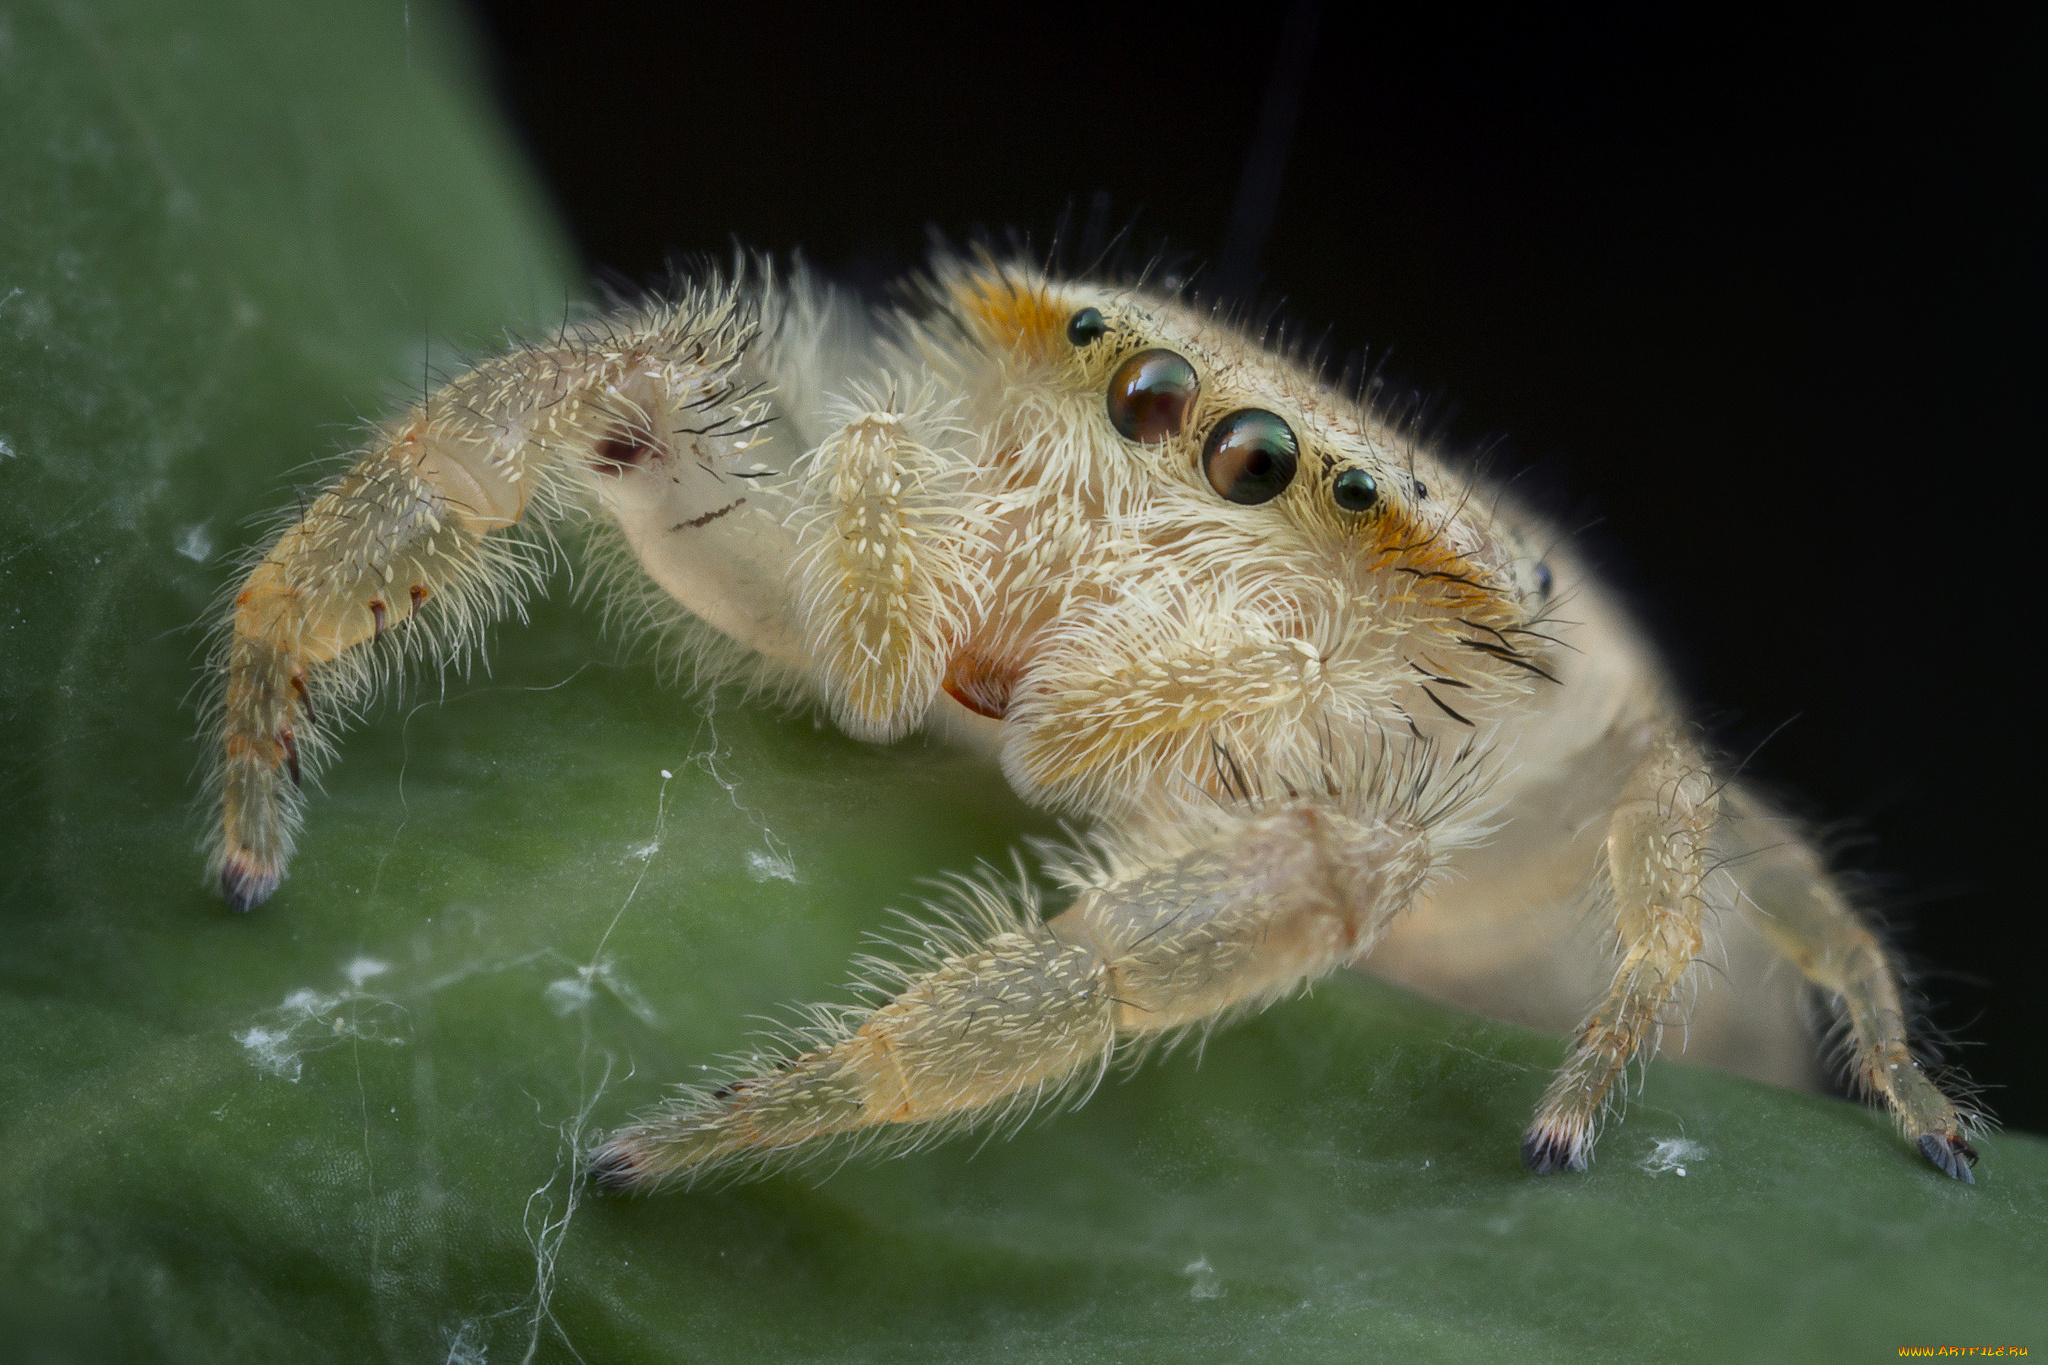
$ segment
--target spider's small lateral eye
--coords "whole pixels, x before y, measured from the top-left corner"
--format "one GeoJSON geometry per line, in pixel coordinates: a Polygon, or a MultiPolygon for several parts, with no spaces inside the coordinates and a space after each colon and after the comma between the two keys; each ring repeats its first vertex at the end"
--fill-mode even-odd
{"type": "Polygon", "coordinates": [[[1137,353],[1124,362],[1110,382],[1107,394],[1107,411],[1112,424],[1123,437],[1148,444],[1164,441],[1182,432],[1201,387],[1192,365],[1178,354],[1160,348],[1137,353]]]}
{"type": "Polygon", "coordinates": [[[1554,580],[1553,573],[1547,562],[1541,562],[1536,566],[1535,573],[1536,585],[1538,593],[1543,599],[1547,600],[1552,592],[1554,580]]]}
{"type": "Polygon", "coordinates": [[[1429,491],[1427,486],[1421,479],[1413,479],[1413,490],[1417,498],[1422,499],[1426,499],[1429,495],[1429,491]]]}
{"type": "Polygon", "coordinates": [[[1071,344],[1078,348],[1087,346],[1106,334],[1108,326],[1101,312],[1093,307],[1084,307],[1072,315],[1067,326],[1067,336],[1071,344]]]}
{"type": "Polygon", "coordinates": [[[1333,496],[1339,507],[1352,512],[1364,512],[1376,505],[1379,499],[1379,487],[1374,477],[1362,469],[1351,466],[1338,475],[1333,484],[1333,496]]]}
{"type": "Polygon", "coordinates": [[[1245,505],[1261,504],[1278,496],[1292,482],[1298,463],[1298,446],[1293,432],[1285,421],[1273,413],[1255,408],[1232,413],[1219,422],[1204,444],[1202,459],[1204,471],[1216,492],[1230,502],[1245,505]]]}

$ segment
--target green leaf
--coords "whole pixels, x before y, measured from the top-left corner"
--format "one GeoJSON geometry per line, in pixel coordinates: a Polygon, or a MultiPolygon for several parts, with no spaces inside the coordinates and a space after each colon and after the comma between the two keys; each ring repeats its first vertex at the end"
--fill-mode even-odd
{"type": "Polygon", "coordinates": [[[431,6],[48,1],[0,11],[0,971],[0,1336],[20,1360],[582,1360],[1866,1359],[1909,1345],[2047,1345],[2048,1144],[1989,1139],[1975,1189],[1944,1181],[1866,1111],[1660,1061],[1588,1176],[1537,1180],[1519,1171],[1515,1142],[1561,1045],[1348,976],[1104,1090],[1084,1110],[985,1147],[962,1141],[897,1162],[636,1201],[586,1195],[567,1152],[746,1038],[749,1016],[832,994],[850,954],[930,877],[1049,831],[973,759],[919,741],[876,749],[757,706],[690,699],[560,600],[494,635],[491,671],[422,681],[345,742],[286,888],[256,915],[232,916],[199,884],[190,705],[204,619],[259,511],[292,501],[286,478],[453,351],[559,314],[570,269],[561,238],[480,97],[457,28],[431,6]]]}

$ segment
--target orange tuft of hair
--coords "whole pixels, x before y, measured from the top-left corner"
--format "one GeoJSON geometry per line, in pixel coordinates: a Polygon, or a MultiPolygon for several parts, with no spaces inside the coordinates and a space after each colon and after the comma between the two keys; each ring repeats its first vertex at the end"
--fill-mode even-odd
{"type": "Polygon", "coordinates": [[[955,306],[996,342],[1037,357],[1049,356],[1057,339],[1062,336],[1066,318],[1045,289],[1038,284],[1003,272],[974,272],[957,281],[953,291],[955,306]]]}

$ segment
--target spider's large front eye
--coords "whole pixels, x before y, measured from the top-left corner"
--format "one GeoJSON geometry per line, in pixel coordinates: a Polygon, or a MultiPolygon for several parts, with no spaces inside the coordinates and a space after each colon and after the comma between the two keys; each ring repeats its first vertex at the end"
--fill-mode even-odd
{"type": "Polygon", "coordinates": [[[1256,505],[1275,498],[1288,487],[1294,477],[1298,462],[1298,446],[1293,431],[1283,419],[1267,410],[1249,409],[1227,415],[1214,429],[1203,446],[1203,468],[1215,492],[1235,504],[1256,505]]]}
{"type": "Polygon", "coordinates": [[[1199,394],[1199,380],[1191,364],[1178,354],[1160,348],[1138,353],[1125,361],[1111,380],[1107,394],[1107,412],[1114,428],[1126,438],[1146,443],[1158,443],[1181,433],[1199,394]]]}

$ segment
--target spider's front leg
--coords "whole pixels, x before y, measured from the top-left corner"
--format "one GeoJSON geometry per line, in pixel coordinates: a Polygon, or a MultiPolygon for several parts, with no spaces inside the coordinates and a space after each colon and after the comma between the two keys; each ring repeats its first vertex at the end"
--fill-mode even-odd
{"type": "Polygon", "coordinates": [[[1203,1025],[1232,1010],[1261,1007],[1305,981],[1359,957],[1427,882],[1447,830],[1415,800],[1391,815],[1339,799],[1315,798],[1217,819],[1192,848],[1110,851],[1071,878],[1079,893],[1071,907],[1052,920],[977,886],[949,939],[917,965],[876,983],[889,997],[872,1011],[851,1010],[825,1018],[781,1053],[752,1058],[751,1072],[711,1090],[684,1089],[654,1114],[615,1134],[591,1159],[592,1177],[611,1188],[636,1190],[722,1171],[757,1171],[837,1136],[907,1148],[954,1129],[1021,1116],[1045,1101],[1085,1095],[1122,1041],[1203,1025]]]}
{"type": "Polygon", "coordinates": [[[1717,817],[1719,797],[1712,776],[1694,746],[1668,732],[1654,738],[1626,785],[1608,828],[1605,851],[1607,876],[1612,886],[1622,958],[1608,993],[1581,1027],[1572,1051],[1542,1098],[1520,1149],[1525,1166],[1539,1174],[1587,1168],[1603,1109],[1631,1060],[1656,1042],[1660,1015],[1702,949],[1709,839],[1717,817]]]}
{"type": "Polygon", "coordinates": [[[410,626],[403,647],[443,661],[475,644],[485,623],[518,605],[541,571],[542,546],[504,534],[523,520],[551,520],[592,489],[635,468],[685,457],[706,470],[744,450],[759,408],[735,374],[753,333],[750,313],[732,290],[703,289],[668,307],[575,329],[484,363],[381,427],[369,450],[270,547],[235,594],[214,663],[222,682],[215,700],[217,823],[210,871],[230,905],[245,911],[267,899],[282,879],[300,820],[300,783],[330,748],[327,729],[365,702],[386,660],[364,648],[400,626],[410,626]]]}

